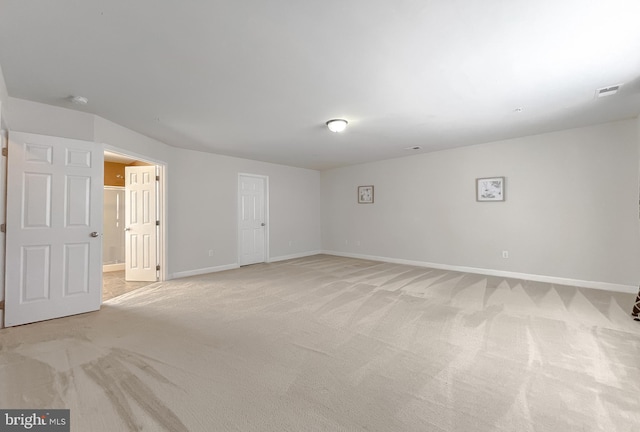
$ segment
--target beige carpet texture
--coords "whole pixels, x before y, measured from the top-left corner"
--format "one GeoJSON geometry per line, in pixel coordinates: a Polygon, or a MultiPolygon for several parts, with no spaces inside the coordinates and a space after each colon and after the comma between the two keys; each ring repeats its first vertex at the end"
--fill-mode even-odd
{"type": "Polygon", "coordinates": [[[640,324],[629,315],[637,296],[633,295],[322,255],[153,284],[106,302],[99,312],[0,330],[0,408],[70,408],[72,431],[390,431],[515,431],[519,432],[640,431],[640,324]]]}

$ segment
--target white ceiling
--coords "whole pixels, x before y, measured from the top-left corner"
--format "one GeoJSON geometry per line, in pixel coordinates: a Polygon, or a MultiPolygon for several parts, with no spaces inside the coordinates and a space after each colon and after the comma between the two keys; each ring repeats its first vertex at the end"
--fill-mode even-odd
{"type": "Polygon", "coordinates": [[[0,59],[10,96],[91,112],[171,145],[301,167],[320,169],[409,155],[406,147],[420,145],[424,152],[634,117],[640,113],[640,0],[360,0],[288,1],[231,0],[189,1],[119,0],[0,0],[0,59]],[[327,130],[324,121],[335,117],[349,119],[348,131],[338,135],[327,130]],[[623,83],[618,95],[594,100],[596,88],[623,83]],[[66,99],[73,94],[89,98],[86,107],[75,106],[66,99]]]}

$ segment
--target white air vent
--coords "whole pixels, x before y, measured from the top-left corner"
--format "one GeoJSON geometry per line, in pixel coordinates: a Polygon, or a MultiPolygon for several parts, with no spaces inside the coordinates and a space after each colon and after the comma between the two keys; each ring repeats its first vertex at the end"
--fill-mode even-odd
{"type": "Polygon", "coordinates": [[[601,88],[596,90],[595,97],[599,98],[616,94],[622,84],[601,88]]]}
{"type": "Polygon", "coordinates": [[[415,151],[420,150],[423,148],[420,146],[413,146],[405,148],[405,150],[411,150],[415,151]]]}

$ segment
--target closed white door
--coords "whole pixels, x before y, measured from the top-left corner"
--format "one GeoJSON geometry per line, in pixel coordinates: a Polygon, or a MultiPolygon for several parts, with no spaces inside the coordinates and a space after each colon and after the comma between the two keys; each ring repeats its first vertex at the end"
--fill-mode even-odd
{"type": "Polygon", "coordinates": [[[266,232],[265,180],[263,177],[258,177],[241,175],[239,178],[239,249],[239,257],[240,265],[244,265],[265,262],[266,232]]]}
{"type": "Polygon", "coordinates": [[[101,304],[102,284],[101,236],[102,224],[103,152],[101,144],[76,140],[23,133],[12,132],[9,137],[7,183],[6,283],[5,326],[12,326],[98,310],[101,304]]]}
{"type": "Polygon", "coordinates": [[[126,281],[157,281],[157,241],[156,182],[156,166],[127,166],[125,170],[125,277],[126,281]]]}

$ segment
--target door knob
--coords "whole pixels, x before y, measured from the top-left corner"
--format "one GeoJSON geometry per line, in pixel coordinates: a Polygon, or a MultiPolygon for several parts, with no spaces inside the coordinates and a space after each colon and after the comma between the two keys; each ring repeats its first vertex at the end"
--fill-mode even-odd
{"type": "Polygon", "coordinates": [[[265,223],[261,223],[261,226],[265,226],[265,223]]]}
{"type": "Polygon", "coordinates": [[[99,235],[98,232],[91,232],[90,236],[95,238],[96,237],[100,236],[99,235]]]}
{"type": "Polygon", "coordinates": [[[130,228],[125,228],[125,231],[129,231],[132,229],[130,228]]]}

